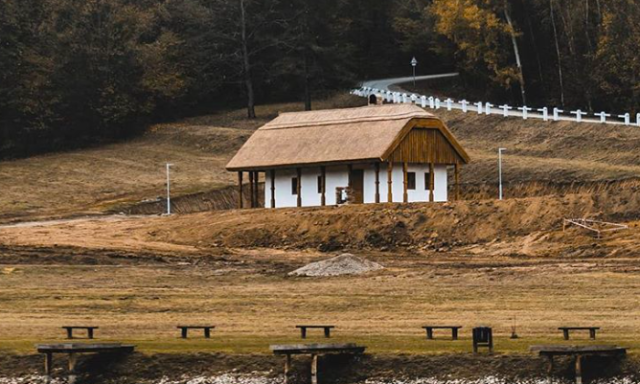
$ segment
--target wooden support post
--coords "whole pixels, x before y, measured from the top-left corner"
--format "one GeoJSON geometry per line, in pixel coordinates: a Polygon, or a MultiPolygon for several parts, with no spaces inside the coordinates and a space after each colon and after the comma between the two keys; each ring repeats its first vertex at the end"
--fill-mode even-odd
{"type": "Polygon", "coordinates": [[[582,379],[582,358],[581,354],[576,356],[575,365],[576,384],[582,384],[583,380],[582,379]]]}
{"type": "Polygon", "coordinates": [[[289,375],[290,374],[291,366],[292,359],[290,354],[287,354],[286,357],[284,369],[284,383],[287,384],[289,375]]]}
{"type": "Polygon", "coordinates": [[[301,207],[302,205],[301,188],[302,176],[302,172],[301,168],[298,168],[296,169],[297,173],[297,207],[301,207]]]}
{"type": "Polygon", "coordinates": [[[270,173],[270,181],[271,187],[270,185],[271,191],[271,208],[275,208],[276,206],[275,193],[275,170],[271,170],[270,173]]]}
{"type": "Polygon", "coordinates": [[[325,206],[326,204],[326,167],[322,166],[321,169],[321,206],[325,206]]]}
{"type": "Polygon", "coordinates": [[[408,166],[407,161],[403,162],[403,202],[406,203],[408,202],[408,166]]]}
{"type": "Polygon", "coordinates": [[[250,193],[250,208],[254,208],[255,207],[254,194],[254,175],[253,171],[249,171],[249,175],[250,193]]]}
{"type": "Polygon", "coordinates": [[[455,186],[455,193],[454,191],[455,200],[460,200],[460,191],[459,172],[459,164],[456,162],[454,166],[455,186]]]}
{"type": "Polygon", "coordinates": [[[74,373],[77,361],[77,354],[75,353],[70,353],[68,354],[69,360],[69,373],[74,373]]]}
{"type": "Polygon", "coordinates": [[[380,203],[380,181],[379,177],[380,169],[380,163],[376,162],[375,165],[375,203],[380,203]]]}
{"type": "Polygon", "coordinates": [[[253,175],[253,181],[254,185],[253,190],[255,192],[256,196],[255,200],[256,204],[256,208],[260,208],[260,171],[255,171],[253,175]]]}
{"type": "Polygon", "coordinates": [[[553,355],[549,355],[551,354],[547,355],[548,362],[547,371],[547,376],[550,378],[552,375],[554,368],[554,360],[553,355]]]}
{"type": "Polygon", "coordinates": [[[45,371],[45,375],[50,376],[52,372],[53,362],[53,354],[50,352],[46,352],[45,355],[44,365],[45,371]]]}
{"type": "Polygon", "coordinates": [[[352,179],[351,175],[353,171],[353,165],[349,164],[348,167],[348,187],[351,188],[352,186],[352,179]]]}
{"type": "Polygon", "coordinates": [[[239,170],[238,175],[238,208],[241,209],[243,208],[243,172],[239,170]]]}
{"type": "Polygon", "coordinates": [[[430,163],[429,166],[430,179],[429,182],[429,201],[432,202],[434,201],[434,186],[435,176],[434,171],[435,173],[435,168],[433,163],[430,163]]]}
{"type": "Polygon", "coordinates": [[[392,185],[393,165],[393,163],[394,162],[390,161],[386,164],[388,164],[387,173],[388,193],[388,199],[387,199],[389,203],[393,202],[392,185]]]}
{"type": "Polygon", "coordinates": [[[312,355],[311,368],[311,384],[318,384],[318,355],[314,354],[312,355]]]}

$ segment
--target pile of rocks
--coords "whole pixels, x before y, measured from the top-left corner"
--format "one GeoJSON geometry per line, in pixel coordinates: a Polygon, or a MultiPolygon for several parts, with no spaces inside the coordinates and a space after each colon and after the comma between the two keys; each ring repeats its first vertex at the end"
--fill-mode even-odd
{"type": "Polygon", "coordinates": [[[383,269],[383,265],[352,255],[354,254],[345,253],[336,257],[329,259],[312,263],[307,265],[292,272],[288,275],[297,276],[324,277],[331,276],[348,275],[361,274],[372,271],[383,269]]]}

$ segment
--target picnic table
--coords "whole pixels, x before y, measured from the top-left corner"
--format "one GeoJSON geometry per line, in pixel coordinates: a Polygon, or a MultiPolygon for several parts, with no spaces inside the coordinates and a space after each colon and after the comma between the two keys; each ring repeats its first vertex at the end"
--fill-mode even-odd
{"type": "Polygon", "coordinates": [[[181,338],[186,339],[188,335],[188,330],[191,329],[202,329],[204,332],[204,337],[206,338],[210,338],[211,330],[211,329],[215,329],[215,326],[193,325],[178,325],[177,328],[182,330],[181,331],[181,338]]]}
{"type": "Polygon", "coordinates": [[[600,327],[559,327],[558,329],[562,331],[563,332],[564,340],[569,340],[569,335],[570,331],[588,330],[590,335],[590,339],[596,339],[596,331],[600,329],[600,327]]]}
{"type": "Polygon", "coordinates": [[[433,339],[433,330],[436,329],[450,329],[452,334],[452,340],[458,340],[458,332],[461,327],[462,329],[462,326],[458,326],[432,325],[426,325],[422,327],[422,328],[426,330],[426,338],[429,339],[433,339]]]}
{"type": "Polygon", "coordinates": [[[366,347],[357,345],[352,343],[346,343],[342,344],[304,344],[282,345],[271,345],[270,348],[275,355],[286,355],[284,370],[285,379],[283,383],[287,384],[292,362],[292,355],[311,355],[311,384],[318,384],[318,356],[330,354],[339,355],[354,355],[361,354],[365,351],[366,347]]]}
{"type": "Polygon", "coordinates": [[[324,329],[324,334],[325,338],[330,338],[330,334],[331,330],[332,329],[336,327],[333,325],[296,325],[295,327],[300,329],[301,331],[301,339],[305,339],[307,335],[307,329],[324,329]]]}
{"type": "Polygon", "coordinates": [[[133,352],[135,346],[118,343],[104,343],[96,344],[74,343],[65,343],[61,344],[37,344],[36,347],[37,352],[45,355],[45,375],[50,376],[52,372],[53,362],[53,354],[67,354],[69,359],[69,373],[74,373],[77,361],[77,354],[82,353],[126,353],[133,352]]]}
{"type": "Polygon", "coordinates": [[[67,339],[74,339],[73,332],[73,330],[78,329],[82,329],[86,330],[88,339],[93,339],[94,337],[94,330],[98,329],[100,327],[94,326],[62,326],[62,329],[65,329],[67,334],[67,339]]]}
{"type": "Polygon", "coordinates": [[[554,368],[554,357],[559,356],[570,356],[574,358],[575,362],[575,370],[576,384],[582,384],[583,366],[583,358],[591,356],[608,357],[624,356],[626,353],[626,348],[615,346],[605,345],[572,346],[570,345],[535,345],[530,347],[530,352],[537,352],[542,357],[546,357],[548,361],[547,374],[550,377],[554,368]]]}

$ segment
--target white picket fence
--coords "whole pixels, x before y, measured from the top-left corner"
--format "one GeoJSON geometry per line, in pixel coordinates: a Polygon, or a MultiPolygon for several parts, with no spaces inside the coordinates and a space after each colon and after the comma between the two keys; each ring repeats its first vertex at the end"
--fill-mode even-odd
{"type": "Polygon", "coordinates": [[[560,109],[556,107],[552,108],[545,107],[536,109],[525,106],[515,108],[506,104],[498,106],[488,103],[478,102],[472,103],[466,100],[455,101],[449,98],[441,100],[437,97],[388,91],[364,86],[360,88],[352,90],[351,94],[362,97],[368,97],[373,94],[383,96],[388,103],[409,103],[419,105],[424,108],[438,109],[445,108],[450,111],[454,109],[466,112],[475,112],[480,115],[500,115],[504,117],[519,117],[525,120],[530,118],[548,121],[573,121],[579,123],[597,123],[629,126],[634,125],[640,127],[640,113],[636,114],[635,120],[632,124],[631,113],[617,115],[615,119],[607,119],[613,115],[605,112],[594,113],[595,118],[588,117],[588,113],[580,110],[570,111],[566,114],[560,109]]]}

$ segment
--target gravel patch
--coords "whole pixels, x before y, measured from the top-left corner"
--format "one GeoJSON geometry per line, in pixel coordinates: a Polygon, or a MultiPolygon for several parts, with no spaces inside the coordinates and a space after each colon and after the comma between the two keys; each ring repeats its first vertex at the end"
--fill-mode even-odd
{"type": "Polygon", "coordinates": [[[382,265],[356,256],[347,252],[336,257],[329,259],[311,263],[294,271],[289,273],[289,275],[296,276],[323,277],[332,276],[361,274],[372,271],[383,269],[382,265]]]}

